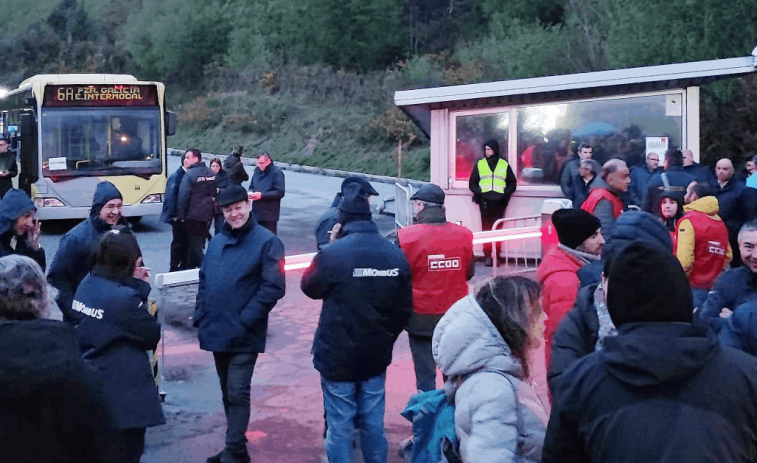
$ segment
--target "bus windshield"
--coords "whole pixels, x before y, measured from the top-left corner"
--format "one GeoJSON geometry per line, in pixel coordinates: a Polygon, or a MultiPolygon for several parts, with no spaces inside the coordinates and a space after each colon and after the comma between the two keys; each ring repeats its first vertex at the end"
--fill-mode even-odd
{"type": "Polygon", "coordinates": [[[43,108],[41,120],[42,131],[41,144],[42,174],[46,177],[98,176],[115,175],[137,175],[145,177],[162,172],[161,151],[160,114],[158,107],[144,108],[99,108],[43,108]]]}

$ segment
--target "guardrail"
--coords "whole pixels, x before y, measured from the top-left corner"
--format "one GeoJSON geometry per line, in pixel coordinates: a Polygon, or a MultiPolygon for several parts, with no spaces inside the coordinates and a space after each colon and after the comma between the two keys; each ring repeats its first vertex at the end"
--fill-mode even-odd
{"type": "MultiPolygon", "coordinates": [[[[492,232],[499,232],[514,231],[512,235],[518,235],[521,239],[514,239],[508,234],[508,238],[503,240],[502,250],[504,253],[504,260],[507,265],[514,264],[515,268],[508,268],[508,274],[514,274],[532,271],[538,264],[540,256],[536,256],[528,251],[529,239],[541,237],[542,214],[534,215],[513,217],[497,219],[492,227],[492,232]],[[533,262],[533,266],[528,265],[533,262]]],[[[493,263],[492,275],[499,275],[499,262],[500,253],[496,251],[497,246],[492,246],[491,256],[493,263]]]]}

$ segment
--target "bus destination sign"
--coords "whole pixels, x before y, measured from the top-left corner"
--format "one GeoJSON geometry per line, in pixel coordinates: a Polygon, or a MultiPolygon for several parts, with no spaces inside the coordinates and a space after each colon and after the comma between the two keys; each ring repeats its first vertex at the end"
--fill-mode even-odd
{"type": "Polygon", "coordinates": [[[157,86],[153,85],[91,85],[73,84],[71,85],[46,85],[43,106],[52,107],[101,106],[158,106],[157,86]]]}

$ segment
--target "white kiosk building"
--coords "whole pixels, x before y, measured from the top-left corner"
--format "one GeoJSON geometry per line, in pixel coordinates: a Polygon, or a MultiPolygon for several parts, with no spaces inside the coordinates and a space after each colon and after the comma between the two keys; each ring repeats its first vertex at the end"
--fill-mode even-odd
{"type": "Polygon", "coordinates": [[[483,155],[483,143],[494,138],[499,142],[501,156],[509,162],[517,178],[518,185],[506,211],[506,217],[539,215],[545,198],[563,198],[559,184],[562,166],[573,157],[578,145],[585,142],[592,145],[595,159],[601,163],[612,158],[622,158],[631,166],[641,163],[648,148],[663,152],[667,148],[691,149],[698,161],[700,141],[699,120],[700,86],[718,79],[746,75],[756,71],[757,55],[735,58],[496,82],[403,91],[396,91],[394,101],[420,128],[430,139],[430,180],[445,191],[448,220],[461,223],[474,231],[481,230],[478,206],[472,202],[468,182],[472,168],[483,155]]]}

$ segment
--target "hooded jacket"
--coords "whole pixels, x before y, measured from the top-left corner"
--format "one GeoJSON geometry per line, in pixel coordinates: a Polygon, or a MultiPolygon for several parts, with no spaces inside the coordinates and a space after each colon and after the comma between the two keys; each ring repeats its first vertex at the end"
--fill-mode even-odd
{"type": "Polygon", "coordinates": [[[719,332],[725,320],[719,317],[722,308],[727,308],[734,311],[745,302],[757,299],[757,275],[747,267],[742,266],[724,271],[717,279],[705,302],[696,314],[698,321],[707,325],[717,332],[719,332]]]}
{"type": "MultiPolygon", "coordinates": [[[[102,235],[113,227],[102,221],[99,216],[102,207],[109,201],[116,199],[122,199],[122,195],[112,183],[106,181],[98,184],[95,191],[89,218],[74,227],[62,237],[57,251],[53,259],[47,278],[48,282],[60,291],[56,300],[66,322],[73,323],[80,317],[71,309],[74,295],[79,284],[90,271],[94,265],[94,256],[102,235]]],[[[128,221],[121,216],[117,225],[128,227],[128,221]]]]}
{"type": "Polygon", "coordinates": [[[690,284],[695,288],[710,289],[717,277],[732,259],[732,250],[728,241],[728,230],[718,214],[718,199],[712,196],[707,196],[692,202],[684,207],[685,214],[677,223],[676,255],[687,274],[690,284]]]}
{"type": "MultiPolygon", "coordinates": [[[[505,208],[509,202],[510,198],[515,191],[517,186],[517,180],[511,166],[508,164],[506,178],[506,185],[503,193],[492,191],[483,194],[480,185],[480,174],[476,163],[474,164],[469,181],[469,188],[473,193],[473,200],[477,203],[487,202],[505,208]]],[[[500,159],[499,147],[497,141],[490,141],[485,144],[492,148],[495,154],[490,157],[485,158],[490,169],[494,171],[497,164],[500,159]]]]}
{"type": "Polygon", "coordinates": [[[213,218],[215,203],[215,196],[217,191],[214,172],[202,162],[198,162],[190,167],[181,180],[178,192],[176,216],[180,220],[187,220],[203,222],[210,222],[213,218]]]}
{"type": "Polygon", "coordinates": [[[81,357],[74,330],[62,322],[50,320],[29,320],[25,321],[0,321],[0,389],[4,392],[0,397],[0,444],[3,461],[9,463],[33,462],[38,463],[75,463],[84,462],[103,463],[113,461],[107,454],[112,443],[109,431],[110,423],[100,383],[81,357]]]}
{"type": "Polygon", "coordinates": [[[253,174],[250,184],[249,191],[253,192],[256,191],[263,193],[261,199],[253,202],[253,211],[258,220],[267,222],[278,221],[280,214],[280,203],[285,194],[285,177],[282,170],[271,162],[269,166],[263,171],[256,167],[253,174]]]}
{"type": "Polygon", "coordinates": [[[383,374],[391,362],[394,343],[410,319],[413,305],[410,267],[402,251],[379,234],[377,226],[372,221],[351,221],[342,227],[342,237],[330,244],[322,247],[302,277],[300,288],[310,299],[323,299],[323,305],[313,343],[314,367],[329,381],[358,382],[383,374]]]}
{"type": "Polygon", "coordinates": [[[115,426],[119,429],[144,428],[165,423],[157,387],[152,374],[152,368],[146,352],[155,349],[160,339],[160,324],[148,312],[147,300],[151,284],[134,278],[122,282],[107,278],[96,268],[83,280],[76,291],[73,308],[81,317],[76,329],[83,358],[90,363],[103,383],[103,394],[115,426]]]}
{"type": "Polygon", "coordinates": [[[15,254],[21,255],[32,258],[39,264],[43,271],[46,269],[46,256],[43,248],[33,249],[26,238],[26,236],[16,236],[15,228],[16,222],[18,218],[30,211],[36,211],[34,204],[27,194],[21,190],[16,189],[12,189],[7,192],[5,197],[0,203],[0,257],[15,254]],[[15,250],[11,244],[14,236],[16,237],[15,250]]]}
{"type": "Polygon", "coordinates": [[[199,283],[193,324],[198,328],[198,336],[201,349],[213,352],[258,353],[265,351],[268,318],[277,301],[285,295],[284,256],[284,247],[280,240],[268,230],[257,224],[251,213],[247,223],[238,229],[232,229],[227,222],[221,227],[221,232],[212,238],[200,270],[199,283]]]}
{"type": "Polygon", "coordinates": [[[564,389],[553,391],[553,407],[544,445],[543,462],[675,463],[680,462],[753,462],[757,456],[757,405],[754,392],[757,387],[757,359],[720,344],[713,333],[704,327],[677,322],[673,323],[632,323],[619,327],[619,335],[605,338],[603,350],[583,358],[563,374],[564,389]]]}
{"type": "Polygon", "coordinates": [[[540,461],[547,420],[547,415],[536,394],[524,376],[522,366],[518,360],[512,356],[511,350],[486,314],[473,297],[469,295],[455,303],[440,320],[434,332],[432,350],[435,361],[447,379],[445,386],[448,398],[455,403],[455,429],[460,445],[460,452],[464,461],[471,463],[496,463],[530,461],[540,461]],[[495,371],[507,374],[508,379],[495,371]]]}

